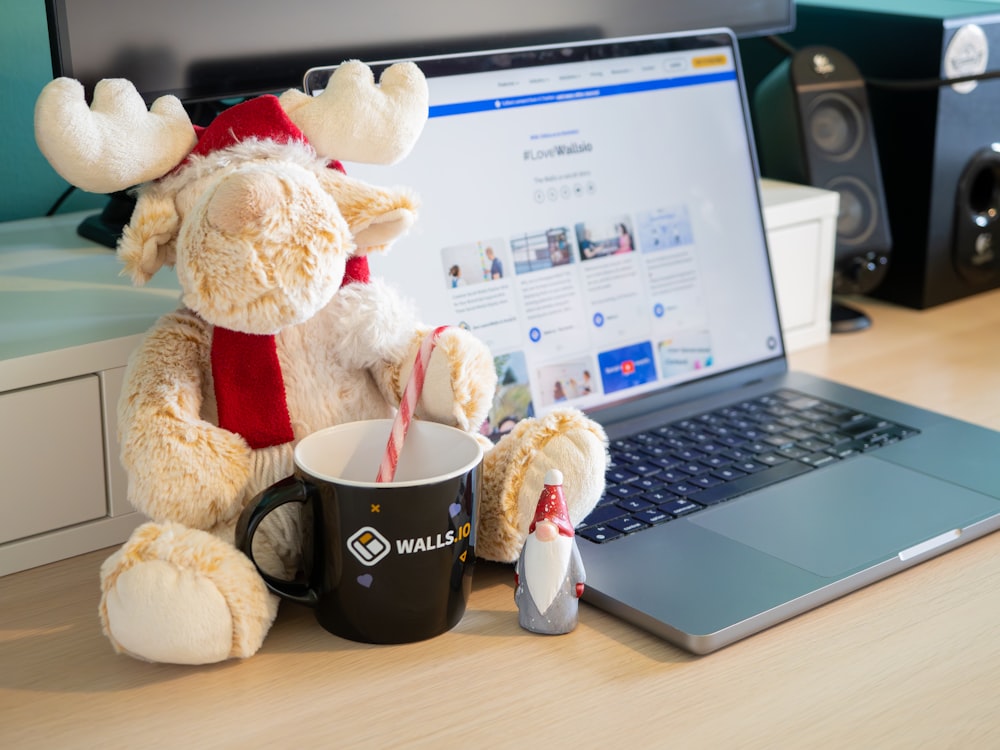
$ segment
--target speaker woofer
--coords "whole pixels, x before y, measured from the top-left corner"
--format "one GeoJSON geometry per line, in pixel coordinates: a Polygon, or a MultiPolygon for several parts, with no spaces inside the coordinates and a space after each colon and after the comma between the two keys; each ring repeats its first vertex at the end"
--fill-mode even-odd
{"type": "Polygon", "coordinates": [[[865,137],[865,128],[861,112],[849,98],[839,93],[830,93],[817,97],[812,103],[806,118],[806,132],[816,146],[829,159],[840,162],[848,161],[856,155],[865,137]]]}
{"type": "Polygon", "coordinates": [[[956,272],[969,283],[978,286],[993,284],[1000,276],[1000,145],[979,150],[969,161],[958,182],[956,193],[955,225],[952,258],[956,272]]]}
{"type": "Polygon", "coordinates": [[[851,175],[841,175],[830,180],[821,187],[838,192],[840,196],[840,204],[837,225],[837,237],[840,244],[852,247],[862,245],[870,239],[878,225],[879,216],[877,199],[870,186],[863,181],[851,175]]]}

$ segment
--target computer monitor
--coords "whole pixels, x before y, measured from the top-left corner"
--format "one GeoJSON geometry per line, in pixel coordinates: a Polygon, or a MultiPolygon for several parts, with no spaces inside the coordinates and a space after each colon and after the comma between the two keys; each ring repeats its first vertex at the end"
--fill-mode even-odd
{"type": "MultiPolygon", "coordinates": [[[[465,0],[351,0],[85,0],[46,0],[54,76],[76,77],[89,91],[102,78],[128,78],[149,104],[160,95],[174,94],[184,103],[195,124],[207,124],[228,101],[301,86],[306,69],[354,58],[365,60],[415,57],[441,53],[597,38],[609,38],[685,29],[727,26],[743,37],[790,31],[794,26],[794,0],[506,0],[496,3],[472,3],[465,0]]],[[[113,247],[132,210],[127,198],[119,194],[100,217],[89,218],[80,231],[85,236],[113,247]]]]}

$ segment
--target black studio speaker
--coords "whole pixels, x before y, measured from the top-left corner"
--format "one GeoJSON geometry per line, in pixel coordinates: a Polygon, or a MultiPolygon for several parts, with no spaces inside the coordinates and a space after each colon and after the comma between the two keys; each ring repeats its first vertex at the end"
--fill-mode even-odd
{"type": "Polygon", "coordinates": [[[865,84],[852,60],[838,50],[823,46],[811,46],[800,49],[776,66],[758,85],[753,100],[762,175],[838,192],[841,199],[836,231],[833,292],[840,294],[867,294],[877,288],[887,273],[892,245],[877,148],[865,84]]]}
{"type": "Polygon", "coordinates": [[[798,0],[796,31],[783,38],[795,48],[827,43],[849,55],[865,77],[880,158],[886,202],[893,241],[892,258],[884,280],[871,295],[916,308],[926,308],[1000,286],[1000,146],[1000,80],[988,79],[941,85],[945,79],[1000,70],[1000,3],[927,0],[917,9],[907,0],[798,0]]]}

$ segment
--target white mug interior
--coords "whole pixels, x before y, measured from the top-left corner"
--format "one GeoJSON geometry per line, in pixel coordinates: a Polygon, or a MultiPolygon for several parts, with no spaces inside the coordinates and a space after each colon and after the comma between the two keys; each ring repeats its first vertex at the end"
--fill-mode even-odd
{"type": "MultiPolygon", "coordinates": [[[[318,479],[356,486],[379,486],[376,479],[394,420],[382,419],[347,423],[320,430],[302,439],[295,448],[295,463],[304,471],[318,479]]],[[[441,481],[467,473],[482,460],[483,450],[476,438],[456,428],[432,422],[414,420],[410,425],[397,465],[393,486],[421,485],[441,481]]]]}

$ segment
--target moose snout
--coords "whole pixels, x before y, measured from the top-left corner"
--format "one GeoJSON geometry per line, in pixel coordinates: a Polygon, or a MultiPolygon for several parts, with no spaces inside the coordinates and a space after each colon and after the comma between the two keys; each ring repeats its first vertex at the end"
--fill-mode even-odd
{"type": "Polygon", "coordinates": [[[210,224],[224,232],[234,234],[244,231],[249,227],[259,225],[267,214],[283,197],[283,187],[281,182],[275,175],[259,172],[237,173],[226,176],[217,187],[209,202],[206,217],[210,224]]]}

